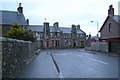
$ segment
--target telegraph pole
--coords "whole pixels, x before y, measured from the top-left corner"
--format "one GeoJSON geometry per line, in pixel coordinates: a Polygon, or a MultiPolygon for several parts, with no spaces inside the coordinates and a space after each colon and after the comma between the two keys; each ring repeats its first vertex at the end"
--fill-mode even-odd
{"type": "Polygon", "coordinates": [[[98,21],[91,21],[92,23],[95,22],[97,23],[97,41],[96,39],[97,44],[96,51],[99,51],[100,50],[99,43],[99,28],[98,21]]]}
{"type": "MultiPolygon", "coordinates": [[[[45,36],[44,34],[45,38],[45,47],[47,50],[46,41],[46,24],[44,22],[45,26],[45,36]]],[[[46,23],[46,18],[44,19],[45,21],[46,23]]]]}

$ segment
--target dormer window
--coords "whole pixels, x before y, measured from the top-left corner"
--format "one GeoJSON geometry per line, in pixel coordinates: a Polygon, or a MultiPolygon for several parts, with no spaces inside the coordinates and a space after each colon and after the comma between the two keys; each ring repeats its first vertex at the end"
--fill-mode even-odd
{"type": "Polygon", "coordinates": [[[113,31],[112,30],[112,25],[113,24],[109,23],[109,32],[113,31]]]}
{"type": "Polygon", "coordinates": [[[57,37],[58,38],[60,34],[59,33],[55,33],[55,37],[57,37]]]}
{"type": "Polygon", "coordinates": [[[40,37],[43,37],[43,33],[40,33],[40,37]]]}

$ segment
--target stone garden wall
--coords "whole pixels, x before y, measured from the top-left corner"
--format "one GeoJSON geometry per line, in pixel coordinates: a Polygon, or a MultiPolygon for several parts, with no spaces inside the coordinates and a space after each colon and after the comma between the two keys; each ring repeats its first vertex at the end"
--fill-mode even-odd
{"type": "Polygon", "coordinates": [[[95,42],[91,42],[91,44],[90,45],[85,47],[85,50],[94,51],[107,52],[109,52],[109,47],[108,42],[98,42],[100,43],[95,42]]]}
{"type": "Polygon", "coordinates": [[[0,43],[2,44],[1,48],[2,46],[2,51],[0,51],[2,55],[2,78],[15,78],[25,67],[26,66],[35,58],[36,54],[36,43],[27,41],[13,39],[0,37],[0,43]]]}

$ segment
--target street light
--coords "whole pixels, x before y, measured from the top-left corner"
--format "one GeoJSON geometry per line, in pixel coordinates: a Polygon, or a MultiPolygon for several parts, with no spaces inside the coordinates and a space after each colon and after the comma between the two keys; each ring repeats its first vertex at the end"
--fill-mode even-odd
{"type": "MultiPolygon", "coordinates": [[[[44,31],[45,35],[44,33],[45,40],[47,39],[46,36],[46,25],[45,21],[46,23],[46,18],[44,18],[45,22],[44,23],[45,33],[44,31]]],[[[46,40],[45,43],[45,47],[47,50],[47,45],[46,40]]]]}
{"type": "Polygon", "coordinates": [[[98,44],[97,49],[96,47],[96,51],[99,51],[99,28],[98,21],[91,21],[91,23],[96,22],[97,24],[97,40],[96,40],[98,44]]]}

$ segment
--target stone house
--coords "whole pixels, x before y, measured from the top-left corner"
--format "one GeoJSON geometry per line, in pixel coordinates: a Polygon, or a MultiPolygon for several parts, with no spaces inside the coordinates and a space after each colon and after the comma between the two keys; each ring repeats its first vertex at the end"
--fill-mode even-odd
{"type": "Polygon", "coordinates": [[[48,22],[44,22],[44,24],[42,25],[30,25],[29,28],[32,29],[30,30],[34,32],[34,36],[37,37],[37,36],[40,37],[39,44],[41,49],[42,48],[83,48],[85,43],[86,37],[86,33],[80,29],[80,25],[72,25],[72,28],[64,27],[59,27],[59,23],[57,22],[54,23],[53,26],[50,26],[48,22]],[[48,39],[48,42],[46,42],[46,39],[48,39]]]}
{"type": "MultiPolygon", "coordinates": [[[[18,9],[17,7],[17,11],[10,11],[4,10],[0,10],[0,16],[1,14],[0,21],[0,31],[3,35],[4,34],[11,29],[13,24],[16,22],[19,24],[17,25],[20,25],[23,30],[27,25],[27,23],[24,16],[23,11],[23,7],[21,7],[21,3],[20,2],[18,9]]],[[[1,34],[0,36],[2,36],[1,34]]]]}
{"type": "Polygon", "coordinates": [[[99,32],[100,32],[101,38],[101,40],[108,43],[108,51],[111,52],[120,52],[120,15],[114,15],[114,9],[112,5],[109,6],[108,15],[101,28],[99,32]]]}

